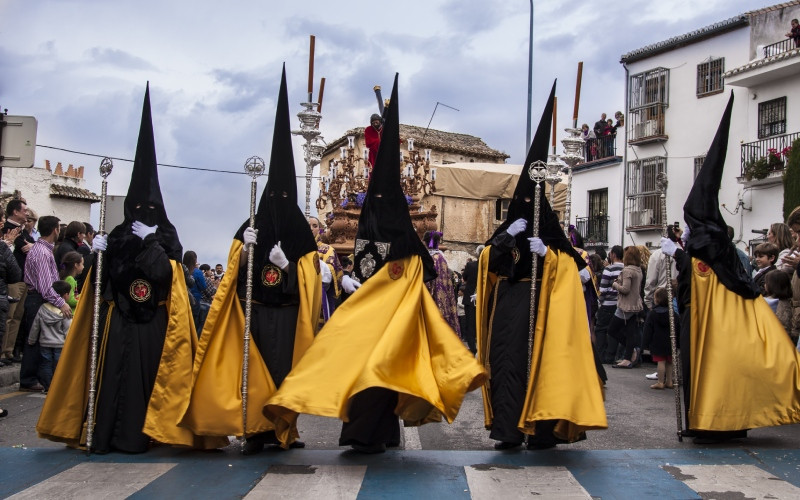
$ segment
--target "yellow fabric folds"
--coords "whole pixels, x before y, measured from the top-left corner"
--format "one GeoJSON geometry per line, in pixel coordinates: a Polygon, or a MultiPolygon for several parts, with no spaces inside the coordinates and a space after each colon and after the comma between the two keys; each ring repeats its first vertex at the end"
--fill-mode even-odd
{"type": "MultiPolygon", "coordinates": [[[[164,346],[154,387],[149,402],[143,432],[157,441],[168,444],[208,449],[227,445],[227,438],[211,439],[200,437],[177,425],[181,412],[180,403],[191,387],[191,369],[197,340],[182,268],[179,263],[170,260],[172,267],[172,281],[170,294],[167,301],[168,321],[164,346]]],[[[37,425],[37,431],[41,437],[77,446],[85,444],[84,421],[88,399],[90,374],[89,359],[91,339],[93,308],[93,300],[80,300],[61,357],[65,366],[70,366],[71,370],[59,370],[54,378],[37,425]]],[[[94,297],[94,285],[86,281],[85,297],[94,297]]],[[[107,325],[100,325],[100,346],[107,330],[107,325]]]]}
{"type": "Polygon", "coordinates": [[[692,259],[691,314],[691,392],[689,419],[692,428],[698,430],[739,430],[800,422],[800,356],[777,317],[763,298],[745,299],[729,290],[721,284],[710,266],[697,259],[692,259]]]}
{"type": "MultiPolygon", "coordinates": [[[[234,239],[230,250],[227,270],[217,290],[200,339],[193,370],[194,381],[189,398],[185,399],[181,425],[201,435],[214,436],[243,435],[242,408],[242,376],[245,317],[236,289],[242,248],[242,242],[234,239]]],[[[293,357],[293,365],[297,363],[312,342],[321,301],[321,281],[315,266],[318,256],[316,250],[302,257],[298,263],[298,278],[301,292],[293,357]]],[[[271,430],[272,426],[261,411],[267,400],[277,389],[255,343],[251,337],[248,356],[248,394],[247,435],[271,430]]]]}
{"type": "MultiPolygon", "coordinates": [[[[586,430],[608,428],[602,393],[602,384],[596,372],[582,287],[573,258],[565,253],[548,250],[544,262],[541,285],[537,292],[539,299],[532,352],[531,369],[523,410],[518,426],[520,431],[531,435],[535,434],[535,422],[542,420],[559,420],[553,433],[557,438],[570,442],[578,440],[586,430]]],[[[485,367],[488,363],[488,347],[492,333],[490,329],[493,306],[487,302],[496,278],[488,270],[490,247],[486,247],[479,260],[477,310],[479,334],[479,358],[485,367]]],[[[483,390],[486,425],[490,427],[493,419],[490,400],[491,383],[483,390]]]]}
{"type": "Polygon", "coordinates": [[[450,423],[456,417],[465,393],[478,387],[485,379],[485,372],[445,321],[423,283],[421,261],[417,255],[387,263],[337,310],[316,338],[304,357],[285,379],[280,389],[270,399],[263,412],[274,423],[276,432],[284,447],[291,443],[290,429],[299,412],[348,420],[349,400],[359,392],[372,387],[380,387],[399,392],[398,406],[395,411],[409,426],[440,420],[442,414],[450,423]]]}

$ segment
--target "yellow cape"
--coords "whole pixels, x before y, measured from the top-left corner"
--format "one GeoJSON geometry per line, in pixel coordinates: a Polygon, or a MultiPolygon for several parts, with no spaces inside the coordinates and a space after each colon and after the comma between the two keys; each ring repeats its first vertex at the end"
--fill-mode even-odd
{"type": "MultiPolygon", "coordinates": [[[[537,293],[539,299],[531,362],[531,376],[528,383],[524,407],[518,426],[520,431],[531,435],[535,434],[535,422],[542,420],[559,420],[554,431],[555,436],[568,442],[579,440],[585,430],[608,428],[602,393],[602,384],[596,372],[582,287],[573,258],[569,254],[548,250],[544,262],[541,286],[537,293]]],[[[476,305],[476,319],[478,331],[478,360],[487,368],[489,363],[489,347],[493,306],[488,302],[498,277],[488,271],[490,247],[486,246],[479,259],[476,305]]],[[[490,395],[491,387],[490,381],[482,388],[486,427],[491,428],[493,417],[490,395]]]]}
{"type": "Polygon", "coordinates": [[[746,299],[732,292],[722,285],[710,266],[697,259],[692,259],[691,312],[691,385],[689,412],[689,421],[693,430],[738,430],[800,422],[800,355],[777,317],[763,298],[746,299]]]}
{"type": "MultiPolygon", "coordinates": [[[[197,339],[182,268],[178,262],[170,261],[172,265],[172,281],[170,293],[167,299],[168,322],[164,346],[154,387],[149,402],[143,432],[159,442],[205,449],[226,446],[227,439],[211,439],[200,437],[177,425],[181,410],[181,401],[191,388],[192,365],[197,339]]],[[[57,370],[37,424],[37,431],[40,437],[62,442],[77,447],[85,444],[85,418],[89,392],[90,370],[89,359],[92,329],[94,284],[87,280],[83,298],[78,304],[62,353],[60,361],[66,369],[57,370]]],[[[99,327],[100,367],[104,357],[103,348],[108,328],[107,322],[99,327]]]]}
{"type": "MultiPolygon", "coordinates": [[[[201,435],[216,436],[243,435],[242,408],[242,376],[245,316],[236,290],[242,246],[242,241],[234,240],[230,250],[227,270],[217,290],[202,332],[193,370],[193,386],[185,403],[180,424],[201,435]]],[[[321,302],[321,280],[318,270],[318,255],[316,249],[298,260],[298,280],[301,294],[292,362],[293,366],[297,364],[313,340],[321,302]]],[[[270,422],[262,415],[261,409],[276,389],[267,367],[254,341],[251,336],[248,360],[248,388],[247,435],[272,430],[270,422]]]]}
{"type": "Polygon", "coordinates": [[[450,423],[456,417],[465,393],[475,389],[485,381],[486,373],[445,321],[423,283],[421,259],[416,255],[387,263],[341,306],[336,311],[316,338],[303,359],[289,374],[278,391],[270,399],[263,412],[274,424],[277,435],[285,447],[293,440],[287,431],[300,413],[338,418],[347,422],[350,399],[356,394],[368,388],[381,387],[400,393],[396,412],[409,426],[440,420],[442,414],[450,423]]]}

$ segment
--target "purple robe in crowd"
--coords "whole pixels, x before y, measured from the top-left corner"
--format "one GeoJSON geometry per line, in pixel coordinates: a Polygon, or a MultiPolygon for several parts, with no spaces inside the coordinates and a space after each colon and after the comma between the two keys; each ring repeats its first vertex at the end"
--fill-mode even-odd
{"type": "Polygon", "coordinates": [[[461,333],[457,313],[457,304],[453,284],[451,280],[448,266],[445,258],[439,249],[430,252],[433,259],[436,271],[438,275],[436,279],[425,283],[427,287],[444,318],[459,337],[461,337],[461,333]]]}

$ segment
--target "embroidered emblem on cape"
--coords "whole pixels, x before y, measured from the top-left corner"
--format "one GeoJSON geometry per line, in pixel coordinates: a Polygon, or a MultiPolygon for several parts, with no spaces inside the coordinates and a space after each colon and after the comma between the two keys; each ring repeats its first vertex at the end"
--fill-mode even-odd
{"type": "Polygon", "coordinates": [[[276,266],[271,264],[267,264],[262,270],[261,275],[261,280],[264,285],[268,287],[276,286],[280,284],[282,280],[282,275],[280,269],[276,266]]]}
{"type": "Polygon", "coordinates": [[[709,276],[711,273],[711,269],[709,265],[702,261],[698,260],[695,263],[695,272],[699,275],[705,277],[709,276]]]}
{"type": "Polygon", "coordinates": [[[321,271],[320,266],[320,259],[318,258],[316,259],[314,259],[314,266],[317,273],[318,274],[320,274],[321,271]]]}
{"type": "Polygon", "coordinates": [[[366,278],[371,277],[375,270],[376,266],[376,262],[371,253],[366,253],[360,263],[360,267],[361,275],[366,278]]]}
{"type": "Polygon", "coordinates": [[[403,275],[404,269],[404,265],[402,261],[393,261],[388,264],[388,273],[390,278],[394,280],[399,279],[403,275]]]}
{"type": "Polygon", "coordinates": [[[131,284],[129,289],[129,293],[132,299],[137,302],[144,302],[148,300],[151,296],[151,292],[152,288],[149,282],[145,280],[141,279],[135,279],[131,284]]]}
{"type": "Polygon", "coordinates": [[[515,264],[519,262],[521,257],[520,251],[517,247],[513,247],[511,251],[511,255],[515,264]]]}

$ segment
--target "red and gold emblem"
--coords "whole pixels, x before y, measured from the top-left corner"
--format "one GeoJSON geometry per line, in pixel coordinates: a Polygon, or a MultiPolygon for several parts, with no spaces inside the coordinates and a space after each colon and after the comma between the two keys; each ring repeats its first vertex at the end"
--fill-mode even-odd
{"type": "Polygon", "coordinates": [[[314,259],[314,266],[317,273],[318,274],[320,274],[321,271],[320,266],[320,260],[321,259],[318,258],[314,259]]]}
{"type": "Polygon", "coordinates": [[[521,253],[517,247],[513,247],[511,251],[511,253],[513,260],[515,264],[519,262],[521,257],[521,253]]]}
{"type": "Polygon", "coordinates": [[[282,280],[282,275],[280,270],[276,265],[269,264],[262,269],[261,275],[261,279],[263,284],[268,287],[276,286],[280,284],[282,280]]]}
{"type": "Polygon", "coordinates": [[[695,260],[695,272],[701,276],[705,277],[711,275],[711,270],[710,266],[706,263],[700,260],[695,260]]]}
{"type": "Polygon", "coordinates": [[[151,292],[152,288],[149,282],[145,280],[141,279],[137,279],[132,282],[130,286],[129,293],[132,299],[137,302],[144,302],[148,300],[151,296],[151,292]]]}
{"type": "Polygon", "coordinates": [[[393,261],[387,264],[389,277],[394,280],[399,279],[403,274],[404,270],[404,266],[402,261],[393,261]]]}

